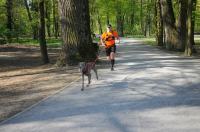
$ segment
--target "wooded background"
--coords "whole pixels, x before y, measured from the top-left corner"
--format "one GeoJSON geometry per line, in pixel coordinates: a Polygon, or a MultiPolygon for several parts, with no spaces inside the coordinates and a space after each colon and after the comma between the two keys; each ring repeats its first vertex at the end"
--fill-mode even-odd
{"type": "Polygon", "coordinates": [[[156,38],[157,45],[165,48],[169,50],[181,51],[182,52],[189,56],[196,52],[195,47],[194,34],[200,34],[200,0],[108,0],[50,0],[0,0],[0,44],[13,43],[36,40],[40,44],[42,59],[44,63],[48,63],[49,61],[47,50],[48,45],[45,40],[54,39],[62,40],[62,51],[58,61],[60,65],[72,63],[71,60],[78,59],[88,60],[90,58],[94,58],[95,54],[94,45],[92,41],[93,34],[101,34],[105,31],[105,27],[108,23],[113,25],[114,29],[116,29],[121,37],[152,37],[156,38]]]}

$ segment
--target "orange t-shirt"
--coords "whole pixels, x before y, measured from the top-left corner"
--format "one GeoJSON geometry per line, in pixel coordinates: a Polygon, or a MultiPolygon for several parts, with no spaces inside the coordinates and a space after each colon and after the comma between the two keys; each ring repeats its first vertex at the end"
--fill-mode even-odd
{"type": "Polygon", "coordinates": [[[115,31],[111,31],[113,32],[104,32],[101,37],[103,41],[105,41],[106,48],[108,48],[114,45],[115,43],[115,38],[119,38],[118,33],[115,31]]]}

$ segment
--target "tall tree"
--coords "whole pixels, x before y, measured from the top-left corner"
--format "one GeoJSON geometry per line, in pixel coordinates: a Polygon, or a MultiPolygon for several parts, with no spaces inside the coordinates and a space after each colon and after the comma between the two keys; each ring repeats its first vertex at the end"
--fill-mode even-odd
{"type": "Polygon", "coordinates": [[[106,14],[106,19],[107,25],[110,24],[109,13],[108,11],[106,14]]]}
{"type": "Polygon", "coordinates": [[[40,44],[40,48],[43,62],[44,62],[45,64],[50,62],[49,61],[47,50],[45,35],[45,5],[44,7],[45,3],[45,0],[40,0],[39,4],[40,16],[40,26],[39,31],[40,35],[39,36],[40,44]]]}
{"type": "Polygon", "coordinates": [[[101,19],[99,15],[97,15],[98,25],[99,30],[99,34],[102,34],[103,33],[102,28],[101,19]]]}
{"type": "Polygon", "coordinates": [[[53,27],[54,37],[57,39],[59,35],[59,24],[58,19],[59,21],[58,12],[58,1],[57,0],[53,0],[53,27]]]}
{"type": "Polygon", "coordinates": [[[46,22],[46,26],[48,37],[51,37],[51,18],[52,6],[51,8],[52,4],[52,1],[50,0],[46,0],[45,3],[45,12],[46,22]]]}
{"type": "Polygon", "coordinates": [[[62,51],[58,61],[58,65],[70,64],[73,63],[73,59],[77,59],[75,58],[78,54],[82,59],[82,60],[86,61],[89,59],[93,59],[95,56],[95,51],[94,51],[91,37],[90,24],[89,9],[89,5],[88,0],[67,0],[69,1],[64,0],[60,0],[59,3],[59,8],[61,16],[62,35],[63,45],[62,51]]]}
{"type": "Polygon", "coordinates": [[[30,10],[29,5],[27,0],[24,0],[24,2],[27,12],[29,20],[32,21],[33,18],[32,17],[30,10]]]}
{"type": "Polygon", "coordinates": [[[38,26],[39,22],[38,21],[39,8],[38,4],[39,6],[38,0],[31,0],[31,11],[32,11],[34,15],[32,24],[34,32],[33,30],[33,37],[36,41],[37,40],[39,36],[39,31],[38,33],[39,29],[38,31],[39,27],[39,24],[38,26]]]}
{"type": "Polygon", "coordinates": [[[34,39],[38,38],[35,36],[37,35],[36,32],[37,32],[35,28],[37,27],[35,26],[34,26],[33,22],[33,18],[31,13],[29,5],[28,0],[24,0],[24,2],[27,12],[29,20],[30,21],[33,34],[33,39],[34,39]]]}
{"type": "Polygon", "coordinates": [[[124,13],[122,11],[122,5],[121,1],[118,0],[115,7],[116,9],[116,16],[117,30],[119,34],[119,36],[123,37],[124,35],[124,30],[123,32],[124,28],[124,13]]]}
{"type": "Polygon", "coordinates": [[[172,2],[171,0],[161,0],[161,5],[163,22],[164,26],[165,38],[165,45],[168,50],[171,50],[176,48],[177,47],[178,35],[176,28],[175,22],[175,18],[173,9],[172,2]]]}
{"type": "Polygon", "coordinates": [[[178,23],[177,27],[179,40],[178,44],[177,49],[181,51],[184,51],[186,43],[186,38],[187,30],[186,26],[187,14],[187,10],[188,6],[187,5],[187,1],[183,0],[180,0],[179,3],[179,13],[180,11],[179,16],[178,23]]]}
{"type": "MultiPolygon", "coordinates": [[[[194,36],[195,22],[195,18],[196,16],[195,11],[196,13],[197,0],[193,0],[192,3],[193,1],[192,6],[192,13],[193,11],[192,18],[192,26],[191,24],[192,28],[191,26],[192,38],[191,37],[192,40],[192,44],[195,45],[194,36]]],[[[194,52],[197,52],[195,51],[197,50],[193,49],[194,52]]]]}
{"type": "MultiPolygon", "coordinates": [[[[91,0],[93,1],[90,0],[89,4],[90,8],[90,16],[92,16],[96,14],[97,13],[96,8],[96,0],[91,0]]],[[[94,33],[95,21],[94,19],[96,19],[96,17],[90,17],[90,22],[91,32],[94,33]]]]}
{"type": "Polygon", "coordinates": [[[155,15],[156,29],[156,41],[158,46],[163,46],[163,21],[161,9],[161,5],[160,0],[156,0],[155,3],[156,1],[155,6],[155,15]]]}
{"type": "Polygon", "coordinates": [[[192,38],[193,40],[192,25],[192,16],[193,4],[193,0],[188,0],[187,5],[188,3],[187,17],[188,15],[187,20],[187,40],[185,50],[185,55],[190,56],[191,56],[193,52],[192,48],[193,50],[193,45],[192,40],[193,42],[192,38]]]}
{"type": "Polygon", "coordinates": [[[11,35],[13,31],[13,21],[14,23],[13,18],[13,0],[6,0],[7,15],[7,28],[9,32],[7,34],[8,41],[11,42],[11,39],[12,35],[11,35]]]}
{"type": "Polygon", "coordinates": [[[130,20],[130,24],[131,28],[134,28],[134,24],[135,20],[134,21],[135,13],[135,7],[134,9],[135,5],[135,1],[131,1],[132,8],[131,9],[130,20]]]}
{"type": "Polygon", "coordinates": [[[144,34],[144,28],[143,15],[143,0],[140,0],[140,24],[142,33],[144,34]]]}
{"type": "Polygon", "coordinates": [[[152,7],[153,3],[152,5],[152,0],[148,0],[147,3],[147,9],[146,22],[146,30],[144,30],[148,33],[146,33],[148,37],[149,36],[151,35],[151,17],[152,7]]]}
{"type": "Polygon", "coordinates": [[[80,17],[79,15],[80,22],[79,27],[80,27],[78,33],[79,31],[79,43],[78,47],[79,53],[83,60],[86,60],[93,59],[97,56],[95,55],[96,53],[95,48],[93,43],[92,42],[91,34],[90,23],[89,6],[89,0],[81,0],[77,3],[78,7],[79,9],[80,7],[79,13],[80,17]]]}

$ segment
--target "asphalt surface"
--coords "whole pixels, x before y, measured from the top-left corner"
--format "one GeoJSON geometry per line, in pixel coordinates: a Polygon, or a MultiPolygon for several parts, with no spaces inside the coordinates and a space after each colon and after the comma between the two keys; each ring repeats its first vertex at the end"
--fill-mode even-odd
{"type": "Polygon", "coordinates": [[[31,108],[4,122],[0,126],[0,132],[200,132],[200,59],[191,57],[186,57],[170,54],[159,50],[150,46],[144,45],[139,41],[132,39],[122,39],[121,44],[117,45],[117,57],[115,71],[112,71],[107,67],[98,70],[99,76],[99,80],[95,80],[95,75],[92,76],[92,84],[82,92],[81,89],[81,82],[77,81],[67,88],[55,95],[54,95],[31,108]]]}

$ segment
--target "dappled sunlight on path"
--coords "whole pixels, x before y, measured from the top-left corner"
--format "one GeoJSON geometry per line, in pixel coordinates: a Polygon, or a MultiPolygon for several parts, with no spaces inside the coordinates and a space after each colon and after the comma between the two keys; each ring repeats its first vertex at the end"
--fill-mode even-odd
{"type": "Polygon", "coordinates": [[[81,82],[75,83],[68,88],[42,102],[38,105],[14,118],[0,125],[0,131],[5,132],[28,132],[42,132],[46,131],[51,132],[59,132],[63,131],[74,132],[130,132],[170,132],[181,132],[185,131],[196,132],[200,131],[200,87],[200,66],[199,59],[178,56],[163,52],[150,46],[143,45],[141,41],[137,41],[133,39],[122,39],[122,43],[117,45],[117,57],[115,71],[110,71],[110,69],[99,69],[99,81],[95,80],[93,76],[91,85],[83,92],[80,91],[81,87],[81,82]]]}

